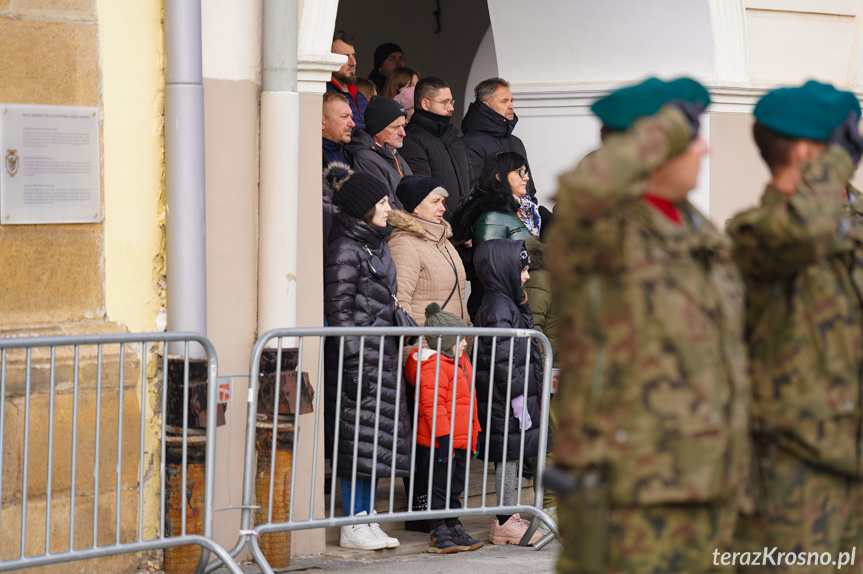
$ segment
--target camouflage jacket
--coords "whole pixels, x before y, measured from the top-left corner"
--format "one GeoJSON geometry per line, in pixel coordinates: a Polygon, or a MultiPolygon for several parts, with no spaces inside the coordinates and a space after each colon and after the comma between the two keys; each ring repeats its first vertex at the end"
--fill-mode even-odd
{"type": "Polygon", "coordinates": [[[743,283],[733,264],[731,248],[724,237],[689,203],[679,204],[683,221],[679,226],[642,199],[649,172],[686,147],[691,137],[688,124],[677,110],[667,108],[652,117],[639,120],[628,132],[608,138],[603,147],[586,157],[574,171],[561,176],[556,211],[558,224],[553,228],[549,259],[554,277],[561,376],[556,406],[559,423],[554,454],[557,463],[576,470],[595,466],[608,469],[612,503],[623,505],[655,505],[735,499],[747,481],[749,453],[747,418],[749,394],[743,334],[743,283]]]}
{"type": "Polygon", "coordinates": [[[846,195],[847,201],[845,204],[845,213],[849,220],[859,225],[863,226],[863,193],[849,183],[848,182],[846,189],[846,195]]]}
{"type": "Polygon", "coordinates": [[[863,199],[849,204],[842,193],[853,170],[849,156],[837,146],[832,146],[815,162],[804,166],[801,186],[789,197],[769,185],[762,198],[761,206],[742,213],[733,220],[728,230],[735,242],[735,255],[748,287],[746,327],[753,391],[754,430],[760,440],[768,439],[808,461],[846,475],[860,476],[861,368],[863,364],[863,229],[847,217],[859,218],[854,207],[863,199]]]}

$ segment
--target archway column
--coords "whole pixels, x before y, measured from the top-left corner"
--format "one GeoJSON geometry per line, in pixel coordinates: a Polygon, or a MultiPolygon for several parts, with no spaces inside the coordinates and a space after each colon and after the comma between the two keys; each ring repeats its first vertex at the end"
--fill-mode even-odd
{"type": "Polygon", "coordinates": [[[330,79],[332,72],[337,71],[346,61],[346,56],[331,53],[332,40],[338,8],[338,0],[317,0],[304,2],[301,8],[299,32],[298,61],[298,91],[302,94],[322,94],[325,90],[326,82],[330,79]]]}

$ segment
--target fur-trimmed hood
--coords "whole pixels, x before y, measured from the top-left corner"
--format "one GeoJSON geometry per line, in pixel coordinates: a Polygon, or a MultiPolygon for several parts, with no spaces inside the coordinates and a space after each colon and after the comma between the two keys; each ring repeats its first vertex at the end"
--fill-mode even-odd
{"type": "Polygon", "coordinates": [[[546,246],[536,237],[530,237],[525,240],[525,247],[530,257],[530,270],[547,270],[548,268],[546,254],[546,246]]]}
{"type": "Polygon", "coordinates": [[[518,204],[513,195],[488,192],[476,186],[467,201],[453,214],[453,237],[455,241],[466,241],[472,238],[472,229],[479,216],[487,212],[518,213],[518,204]]]}
{"type": "Polygon", "coordinates": [[[440,225],[432,222],[423,222],[418,218],[402,210],[392,210],[389,215],[388,222],[394,229],[400,229],[415,235],[420,238],[426,238],[429,230],[424,223],[428,224],[429,227],[443,225],[445,230],[444,236],[447,240],[454,234],[449,222],[443,219],[440,225]]]}

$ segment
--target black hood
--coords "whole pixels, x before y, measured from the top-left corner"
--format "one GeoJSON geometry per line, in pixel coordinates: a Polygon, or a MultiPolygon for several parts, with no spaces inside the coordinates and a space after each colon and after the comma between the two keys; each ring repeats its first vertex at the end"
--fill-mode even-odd
{"type": "Polygon", "coordinates": [[[467,134],[473,131],[486,133],[498,137],[507,137],[511,135],[518,121],[517,116],[510,120],[498,113],[488,106],[478,100],[471,103],[467,112],[462,121],[462,131],[467,134]]]}
{"type": "Polygon", "coordinates": [[[496,292],[504,294],[518,305],[524,300],[525,294],[521,281],[520,257],[525,244],[523,240],[499,239],[492,239],[484,242],[474,248],[473,259],[477,275],[484,287],[486,292],[496,292]]]}

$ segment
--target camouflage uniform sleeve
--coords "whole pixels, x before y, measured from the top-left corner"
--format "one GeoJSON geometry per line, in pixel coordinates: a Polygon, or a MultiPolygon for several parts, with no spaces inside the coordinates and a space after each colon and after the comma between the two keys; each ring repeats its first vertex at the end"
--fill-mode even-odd
{"type": "Polygon", "coordinates": [[[614,245],[620,229],[618,222],[621,205],[641,197],[646,191],[649,173],[686,148],[691,139],[691,126],[681,112],[672,106],[667,105],[655,115],[640,119],[628,131],[607,137],[602,147],[586,156],[574,170],[560,176],[555,213],[560,220],[572,223],[565,226],[557,226],[556,231],[565,228],[565,241],[571,249],[577,249],[584,255],[594,258],[599,257],[602,251],[614,245]]]}
{"type": "Polygon", "coordinates": [[[838,146],[831,145],[818,161],[804,165],[802,169],[803,180],[793,195],[785,196],[774,190],[768,190],[761,206],[737,216],[727,230],[734,241],[735,258],[744,275],[758,279],[779,279],[791,277],[801,268],[821,259],[829,252],[843,225],[851,225],[842,216],[843,207],[842,194],[854,168],[849,155],[838,146]]]}

